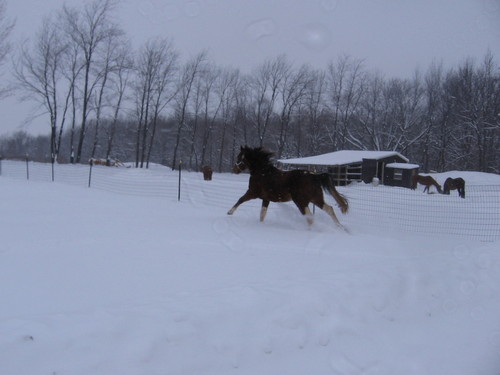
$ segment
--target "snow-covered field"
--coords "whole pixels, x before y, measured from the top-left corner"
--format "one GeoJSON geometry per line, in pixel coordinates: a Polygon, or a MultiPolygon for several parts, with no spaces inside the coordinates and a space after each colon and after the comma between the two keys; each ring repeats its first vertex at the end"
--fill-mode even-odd
{"type": "MultiPolygon", "coordinates": [[[[156,375],[293,374],[496,375],[500,373],[500,241],[483,242],[456,235],[429,234],[400,228],[400,218],[385,214],[382,227],[366,220],[358,204],[357,186],[341,190],[351,201],[351,213],[338,216],[351,233],[337,230],[327,215],[316,210],[315,222],[311,229],[292,204],[271,204],[264,224],[258,221],[260,201],[244,203],[232,217],[225,214],[245,190],[248,177],[216,174],[211,182],[203,181],[200,173],[182,173],[181,201],[177,201],[177,173],[158,167],[146,170],[94,167],[91,189],[87,188],[88,168],[81,166],[57,167],[56,182],[50,182],[43,165],[30,168],[30,181],[4,164],[0,181],[0,374],[83,375],[156,375]]],[[[499,176],[468,172],[468,184],[499,184],[499,176]]],[[[431,200],[452,199],[462,203],[459,197],[422,194],[404,190],[431,200]]]]}

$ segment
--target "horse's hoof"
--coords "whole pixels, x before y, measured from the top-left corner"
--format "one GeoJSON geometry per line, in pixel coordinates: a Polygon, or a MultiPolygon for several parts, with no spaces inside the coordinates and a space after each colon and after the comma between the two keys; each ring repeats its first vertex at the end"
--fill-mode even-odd
{"type": "Polygon", "coordinates": [[[338,227],[344,231],[346,233],[350,234],[350,232],[347,228],[342,225],[339,224],[338,227]]]}

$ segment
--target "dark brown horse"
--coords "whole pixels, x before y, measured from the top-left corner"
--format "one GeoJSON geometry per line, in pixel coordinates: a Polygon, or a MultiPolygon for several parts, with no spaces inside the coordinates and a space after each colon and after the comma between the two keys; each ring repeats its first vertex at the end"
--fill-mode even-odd
{"type": "Polygon", "coordinates": [[[419,183],[425,186],[424,191],[424,192],[427,191],[427,193],[430,193],[429,189],[432,185],[436,187],[437,191],[440,193],[442,193],[441,185],[440,185],[430,176],[414,175],[412,178],[412,187],[411,187],[414,191],[416,188],[418,183],[419,183]]]}
{"type": "Polygon", "coordinates": [[[204,178],[205,181],[209,181],[213,179],[212,178],[213,171],[211,167],[207,165],[206,165],[202,167],[202,171],[204,178]]]}
{"type": "Polygon", "coordinates": [[[448,195],[450,194],[450,190],[457,190],[459,195],[461,198],[465,198],[465,183],[464,179],[460,178],[447,178],[445,181],[443,189],[443,194],[447,194],[448,195]]]}
{"type": "Polygon", "coordinates": [[[232,172],[237,174],[248,168],[250,172],[249,187],[247,191],[228,212],[228,215],[232,215],[239,205],[249,200],[258,198],[263,200],[260,216],[260,221],[264,220],[270,201],[281,202],[293,201],[303,215],[305,215],[310,226],[313,221],[311,212],[308,206],[310,202],[322,209],[329,214],[337,225],[343,228],[336,216],[332,207],[324,202],[323,190],[329,192],[336,201],[342,213],[346,213],[348,209],[348,201],[336,190],[329,173],[316,174],[303,170],[282,171],[273,166],[269,158],[274,154],[259,147],[251,148],[246,146],[241,148],[232,172]]]}

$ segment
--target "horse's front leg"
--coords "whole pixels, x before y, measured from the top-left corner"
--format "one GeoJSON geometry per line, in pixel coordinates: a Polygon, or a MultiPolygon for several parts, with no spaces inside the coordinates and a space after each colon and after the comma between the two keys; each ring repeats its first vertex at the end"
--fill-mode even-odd
{"type": "Polygon", "coordinates": [[[228,215],[232,215],[234,212],[238,207],[238,206],[247,201],[256,198],[254,194],[253,194],[248,190],[236,203],[227,213],[228,215]]]}
{"type": "Polygon", "coordinates": [[[270,201],[268,200],[264,200],[263,198],[262,203],[262,204],[260,216],[260,221],[263,222],[267,212],[267,208],[268,208],[270,201]]]}
{"type": "Polygon", "coordinates": [[[465,188],[460,188],[458,189],[459,195],[461,198],[465,198],[465,188]]]}

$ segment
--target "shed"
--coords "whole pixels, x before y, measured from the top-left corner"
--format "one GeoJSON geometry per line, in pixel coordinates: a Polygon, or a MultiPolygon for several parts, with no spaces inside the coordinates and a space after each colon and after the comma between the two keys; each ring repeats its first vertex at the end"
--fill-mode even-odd
{"type": "Polygon", "coordinates": [[[384,180],[384,184],[390,186],[397,186],[411,188],[413,175],[418,175],[419,165],[415,164],[405,163],[390,163],[385,166],[384,180]]]}
{"type": "Polygon", "coordinates": [[[331,173],[335,180],[337,185],[345,185],[355,181],[362,181],[366,183],[371,182],[376,176],[384,185],[385,181],[385,170],[387,164],[396,163],[404,164],[410,162],[407,158],[395,151],[372,151],[350,150],[343,150],[329,153],[301,158],[281,159],[277,162],[286,167],[290,167],[305,168],[312,171],[331,173]]]}

